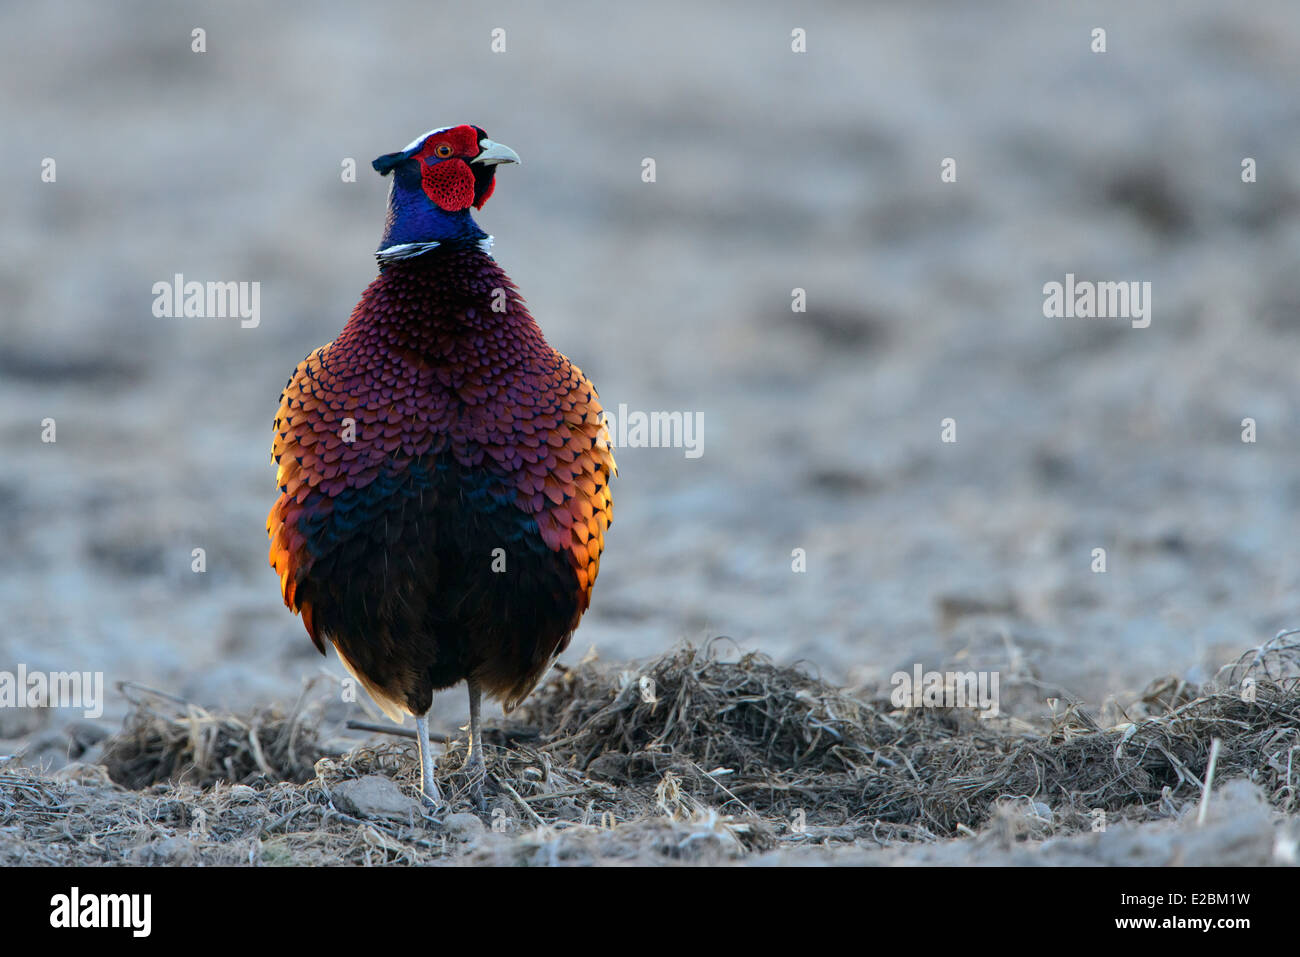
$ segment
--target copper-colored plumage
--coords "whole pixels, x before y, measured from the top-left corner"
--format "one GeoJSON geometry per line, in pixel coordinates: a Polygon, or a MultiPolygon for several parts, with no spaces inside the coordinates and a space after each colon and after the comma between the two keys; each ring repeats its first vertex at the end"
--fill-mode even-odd
{"type": "Polygon", "coordinates": [[[282,396],[273,445],[281,493],[268,518],[271,554],[286,604],[299,612],[318,649],[330,638],[349,667],[389,712],[424,713],[434,689],[471,677],[510,709],[526,696],[568,639],[589,604],[612,508],[608,484],[615,467],[596,392],[578,368],[548,345],[503,270],[477,247],[437,251],[388,266],[366,291],[341,335],[300,363],[282,396]],[[372,616],[350,621],[346,591],[367,587],[372,616]],[[495,624],[501,613],[517,628],[536,613],[535,634],[505,636],[495,624]],[[492,600],[458,617],[445,609],[467,603],[466,588],[492,600]],[[383,576],[368,575],[365,566],[379,562],[406,565],[383,576]],[[449,557],[477,572],[438,576],[449,557]],[[511,608],[554,591],[548,608],[511,608]],[[493,506],[481,509],[465,497],[471,490],[493,506]],[[430,472],[455,473],[454,482],[432,480],[430,472]],[[521,595],[512,562],[527,579],[521,595]],[[464,667],[442,667],[451,655],[464,667]],[[453,541],[423,540],[425,532],[453,541]]]}

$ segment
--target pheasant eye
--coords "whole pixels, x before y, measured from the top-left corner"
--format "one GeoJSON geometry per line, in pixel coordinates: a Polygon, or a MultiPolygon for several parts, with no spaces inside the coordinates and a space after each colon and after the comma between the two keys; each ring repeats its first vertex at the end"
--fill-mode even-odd
{"type": "Polygon", "coordinates": [[[446,143],[441,143],[436,146],[434,152],[437,157],[442,158],[446,158],[452,155],[453,151],[452,146],[446,143]]]}

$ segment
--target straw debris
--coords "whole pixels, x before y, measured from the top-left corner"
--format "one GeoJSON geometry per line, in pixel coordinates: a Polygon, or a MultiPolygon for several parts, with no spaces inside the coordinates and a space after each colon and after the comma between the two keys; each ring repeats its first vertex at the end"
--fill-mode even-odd
{"type": "Polygon", "coordinates": [[[0,863],[275,864],[584,863],[720,863],[843,850],[935,854],[967,864],[1037,848],[1087,861],[1098,829],[1141,826],[1143,854],[1178,858],[1169,848],[1195,834],[1195,853],[1213,858],[1216,840],[1259,863],[1282,862],[1300,834],[1300,643],[1287,632],[1226,667],[1204,687],[1162,678],[1139,696],[1113,727],[1102,727],[1077,704],[1057,702],[1048,717],[978,719],[957,709],[894,708],[885,697],[837,689],[801,668],[781,667],[758,654],[722,655],[725,642],[680,647],[641,668],[611,668],[591,659],[556,671],[523,707],[488,735],[488,806],[472,805],[459,770],[465,759],[465,736],[452,738],[437,771],[451,807],[434,809],[419,801],[410,739],[375,738],[341,753],[321,745],[320,706],[307,692],[288,714],[268,710],[249,717],[215,714],[164,694],[127,686],[136,708],[96,765],[74,764],[51,776],[15,761],[0,765],[0,863]],[[1220,789],[1258,814],[1222,814],[1220,789]],[[1210,793],[1204,793],[1214,741],[1219,742],[1210,793]]]}

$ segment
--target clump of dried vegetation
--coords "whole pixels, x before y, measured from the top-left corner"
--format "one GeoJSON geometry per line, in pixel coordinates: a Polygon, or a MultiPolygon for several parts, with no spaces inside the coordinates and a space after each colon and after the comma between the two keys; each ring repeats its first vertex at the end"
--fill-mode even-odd
{"type": "Polygon", "coordinates": [[[477,809],[463,792],[464,740],[451,741],[438,772],[453,805],[435,811],[417,800],[410,742],[383,738],[338,754],[321,744],[318,712],[307,693],[286,715],[270,711],[248,718],[212,714],[168,696],[131,689],[136,709],[96,766],[73,765],[50,777],[25,767],[0,766],[0,862],[55,863],[530,863],[739,860],[758,852],[840,844],[874,847],[933,842],[997,829],[1015,841],[1088,832],[1103,811],[1110,823],[1184,819],[1203,803],[1213,743],[1218,741],[1211,786],[1245,778],[1284,816],[1300,813],[1300,643],[1286,633],[1225,668],[1206,686],[1156,681],[1130,710],[1130,720],[1105,729],[1077,705],[1061,706],[1039,724],[1004,716],[982,721],[957,709],[896,709],[885,699],[840,690],[797,668],[780,667],[758,654],[725,657],[721,645],[683,646],[642,668],[610,668],[592,659],[556,671],[525,705],[489,735],[489,806],[477,809]],[[343,790],[377,774],[402,786],[395,806],[370,810],[343,790]]]}
{"type": "Polygon", "coordinates": [[[119,688],[135,707],[122,729],[106,746],[101,761],[112,781],[135,790],[160,782],[179,781],[203,788],[217,783],[250,784],[263,780],[305,782],[314,775],[314,764],[324,753],[317,734],[318,715],[304,706],[305,696],[287,716],[274,708],[243,718],[231,715],[217,715],[177,697],[126,683],[119,688]]]}

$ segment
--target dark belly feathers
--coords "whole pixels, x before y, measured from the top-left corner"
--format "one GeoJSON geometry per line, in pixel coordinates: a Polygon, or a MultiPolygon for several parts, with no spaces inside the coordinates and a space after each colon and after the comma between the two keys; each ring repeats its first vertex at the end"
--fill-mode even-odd
{"type": "Polygon", "coordinates": [[[474,676],[487,693],[508,701],[526,694],[556,655],[564,649],[581,613],[579,585],[571,554],[548,548],[533,517],[516,508],[514,491],[482,469],[467,468],[445,453],[421,457],[399,473],[382,475],[362,489],[349,489],[332,499],[332,508],[314,519],[309,497],[299,526],[314,562],[297,591],[298,602],[310,606],[316,632],[331,639],[353,673],[362,676],[375,697],[390,698],[414,715],[428,710],[433,692],[474,676]]]}

